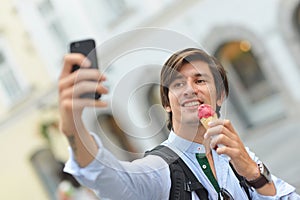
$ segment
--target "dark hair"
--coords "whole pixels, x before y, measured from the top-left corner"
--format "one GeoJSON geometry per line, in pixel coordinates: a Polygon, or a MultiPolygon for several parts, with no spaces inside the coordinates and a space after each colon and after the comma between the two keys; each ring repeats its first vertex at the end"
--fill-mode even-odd
{"type": "MultiPolygon", "coordinates": [[[[228,82],[226,72],[224,68],[220,62],[213,56],[211,56],[204,51],[200,49],[194,48],[188,48],[183,50],[182,50],[175,53],[167,60],[163,67],[161,71],[160,83],[160,93],[162,105],[165,107],[170,105],[168,94],[169,92],[169,87],[172,82],[184,64],[190,63],[190,62],[198,60],[208,63],[209,68],[213,75],[217,93],[217,99],[220,99],[224,93],[227,98],[229,91],[228,82]]],[[[172,114],[170,111],[167,128],[171,131],[172,125],[172,114]]],[[[218,105],[216,111],[219,117],[220,115],[220,108],[218,105]]]]}

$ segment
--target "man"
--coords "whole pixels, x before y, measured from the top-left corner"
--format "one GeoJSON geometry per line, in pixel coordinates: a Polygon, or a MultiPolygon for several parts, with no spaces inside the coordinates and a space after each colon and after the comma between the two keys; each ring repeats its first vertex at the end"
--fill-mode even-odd
{"type": "MultiPolygon", "coordinates": [[[[229,91],[225,69],[217,60],[202,50],[193,48],[180,51],[172,55],[164,65],[161,72],[161,94],[162,104],[169,116],[169,124],[170,134],[168,139],[163,144],[178,154],[209,193],[209,199],[222,199],[221,189],[225,189],[227,193],[235,199],[247,199],[246,191],[241,188],[233,170],[246,179],[248,184],[254,187],[250,191],[252,199],[300,199],[293,187],[272,175],[272,177],[266,175],[259,169],[263,166],[257,157],[245,147],[230,121],[219,119],[209,124],[210,127],[206,130],[199,121],[197,114],[199,104],[210,104],[218,114],[220,108],[229,91]],[[230,167],[229,162],[232,164],[233,168],[230,167]]],[[[109,91],[101,84],[106,78],[96,70],[91,69],[85,70],[90,65],[81,54],[70,54],[65,57],[64,67],[60,77],[59,87],[61,120],[61,129],[68,139],[72,150],[70,159],[67,163],[65,170],[75,176],[83,184],[93,189],[101,198],[116,199],[155,199],[160,200],[169,199],[171,184],[169,165],[160,157],[155,155],[150,155],[132,162],[125,162],[119,161],[105,149],[96,135],[87,131],[81,119],[82,109],[88,106],[105,107],[106,103],[100,100],[84,99],[79,96],[84,93],[96,91],[104,95],[109,91]],[[82,69],[71,74],[71,69],[74,64],[81,65],[82,69]]],[[[199,199],[195,192],[192,192],[192,199],[199,199]]]]}

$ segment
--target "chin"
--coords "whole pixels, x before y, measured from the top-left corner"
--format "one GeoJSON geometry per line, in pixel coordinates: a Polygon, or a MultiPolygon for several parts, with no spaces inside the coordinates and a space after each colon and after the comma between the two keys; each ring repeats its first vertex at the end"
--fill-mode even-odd
{"type": "Polygon", "coordinates": [[[181,121],[185,124],[187,124],[191,126],[199,126],[201,124],[198,118],[194,119],[189,119],[188,121],[188,119],[181,121]]]}

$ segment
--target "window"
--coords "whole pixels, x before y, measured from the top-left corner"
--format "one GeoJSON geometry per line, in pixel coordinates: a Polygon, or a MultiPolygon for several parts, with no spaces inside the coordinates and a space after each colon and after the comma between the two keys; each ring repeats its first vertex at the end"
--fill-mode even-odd
{"type": "Polygon", "coordinates": [[[293,22],[295,29],[297,32],[300,38],[300,5],[299,3],[295,10],[293,16],[293,22]]]}
{"type": "MultiPolygon", "coordinates": [[[[17,0],[15,4],[17,10],[19,15],[23,22],[27,32],[35,47],[38,53],[46,66],[49,73],[50,78],[52,78],[55,82],[61,70],[61,63],[63,55],[66,51],[69,40],[70,34],[69,36],[70,27],[65,27],[66,21],[72,16],[73,4],[71,9],[67,9],[66,1],[47,0],[43,0],[35,1],[31,0],[27,1],[17,0]]],[[[73,19],[72,23],[77,27],[82,27],[82,23],[77,19],[73,19]]]]}
{"type": "MultiPolygon", "coordinates": [[[[160,84],[153,84],[149,86],[147,96],[149,107],[150,108],[152,108],[152,106],[157,106],[157,105],[161,106],[162,105],[160,97],[160,84]]],[[[160,122],[166,122],[168,119],[165,111],[160,109],[155,109],[154,111],[154,115],[153,115],[155,120],[158,125],[162,123],[160,122]]],[[[165,123],[161,131],[163,138],[161,139],[167,139],[169,132],[165,123]]]]}
{"type": "Polygon", "coordinates": [[[21,100],[20,98],[23,96],[24,89],[24,85],[22,86],[20,81],[15,72],[13,69],[13,65],[14,65],[12,61],[8,56],[9,54],[7,48],[4,52],[4,48],[1,48],[1,44],[0,47],[0,87],[2,90],[4,94],[4,98],[2,99],[6,105],[11,105],[21,100]]]}
{"type": "Polygon", "coordinates": [[[240,118],[244,123],[246,127],[250,127],[259,125],[265,122],[275,120],[273,119],[282,117],[283,108],[280,96],[276,88],[271,83],[271,78],[267,76],[268,74],[264,72],[258,57],[252,47],[250,42],[245,40],[238,40],[236,41],[231,41],[221,44],[214,55],[222,62],[228,73],[230,84],[230,93],[229,98],[240,118]]]}
{"type": "Polygon", "coordinates": [[[248,98],[252,104],[262,100],[268,96],[272,95],[274,92],[274,90],[268,82],[257,61],[257,59],[251,49],[251,44],[247,41],[236,41],[230,42],[225,44],[220,47],[217,53],[217,57],[221,59],[221,61],[230,65],[233,70],[232,72],[236,77],[243,88],[244,91],[248,94],[248,98]]]}
{"type": "Polygon", "coordinates": [[[62,168],[63,166],[54,156],[53,152],[49,149],[40,149],[33,153],[30,158],[31,163],[40,179],[41,179],[43,185],[48,193],[49,199],[53,200],[57,199],[56,192],[57,194],[57,188],[59,184],[61,177],[58,176],[62,173],[62,168]]]}
{"type": "Polygon", "coordinates": [[[105,29],[115,24],[117,24],[121,21],[125,19],[128,13],[127,5],[125,1],[126,0],[86,0],[81,2],[82,7],[84,12],[88,18],[91,25],[96,30],[101,34],[105,29]]]}
{"type": "Polygon", "coordinates": [[[150,86],[148,93],[148,98],[150,106],[154,104],[161,104],[160,95],[159,90],[160,92],[160,85],[158,84],[154,84],[150,86]]]}
{"type": "Polygon", "coordinates": [[[48,29],[57,40],[58,42],[58,44],[60,44],[62,48],[65,48],[65,44],[67,43],[68,39],[66,34],[60,21],[59,17],[56,13],[55,9],[51,1],[52,0],[44,0],[37,6],[40,13],[46,23],[46,24],[48,27],[48,29]]]}

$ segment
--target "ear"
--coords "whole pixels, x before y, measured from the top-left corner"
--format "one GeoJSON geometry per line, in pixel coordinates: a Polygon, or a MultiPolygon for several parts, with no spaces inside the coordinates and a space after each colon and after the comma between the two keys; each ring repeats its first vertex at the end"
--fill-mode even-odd
{"type": "Polygon", "coordinates": [[[216,104],[218,105],[216,106],[220,106],[220,108],[225,98],[225,94],[226,93],[222,92],[221,97],[217,100],[216,104]]]}
{"type": "Polygon", "coordinates": [[[165,108],[166,112],[170,113],[172,111],[170,106],[166,106],[165,108]]]}

